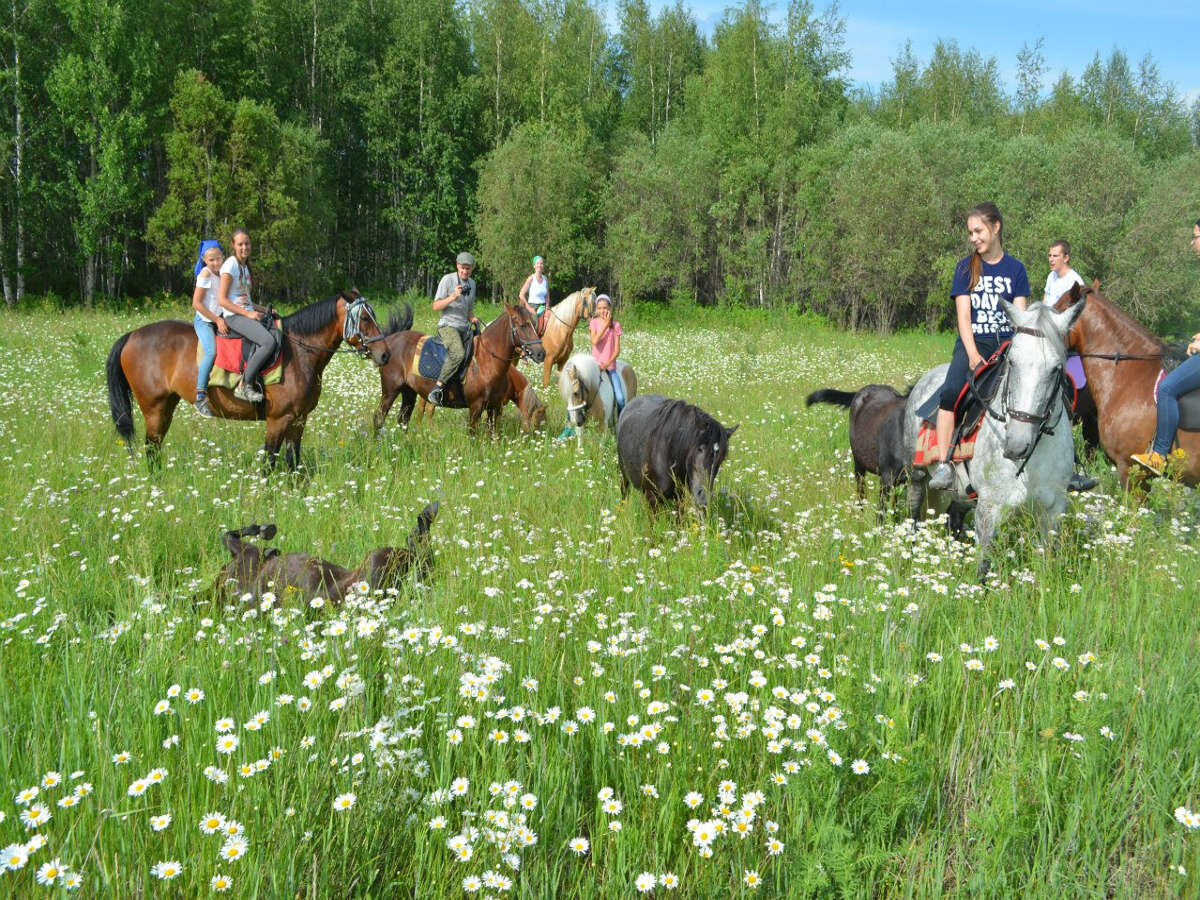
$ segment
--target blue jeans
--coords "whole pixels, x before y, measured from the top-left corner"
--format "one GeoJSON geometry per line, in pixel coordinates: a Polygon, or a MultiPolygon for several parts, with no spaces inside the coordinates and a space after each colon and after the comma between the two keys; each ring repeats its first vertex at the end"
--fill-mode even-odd
{"type": "Polygon", "coordinates": [[[612,387],[617,410],[619,412],[623,409],[626,404],[625,388],[622,377],[616,367],[608,371],[612,387]]]}
{"type": "Polygon", "coordinates": [[[1164,456],[1168,454],[1174,441],[1179,422],[1178,397],[1200,387],[1200,354],[1191,356],[1166,376],[1158,386],[1157,407],[1157,427],[1152,450],[1164,456]]]}
{"type": "Polygon", "coordinates": [[[201,346],[205,354],[198,364],[196,389],[198,394],[205,392],[215,359],[216,351],[216,345],[215,340],[216,328],[210,321],[197,313],[194,317],[193,325],[201,346]]]}

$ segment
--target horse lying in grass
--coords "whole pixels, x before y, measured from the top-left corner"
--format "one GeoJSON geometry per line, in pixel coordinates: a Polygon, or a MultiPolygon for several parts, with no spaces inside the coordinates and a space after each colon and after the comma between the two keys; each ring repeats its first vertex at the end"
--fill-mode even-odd
{"type": "Polygon", "coordinates": [[[663,502],[680,503],[689,495],[702,515],[706,509],[715,479],[728,451],[729,439],[738,427],[727,429],[706,412],[683,401],[671,399],[659,394],[637,396],[628,403],[618,422],[617,445],[622,497],[626,497],[631,484],[644,493],[652,510],[656,510],[663,502]]]}
{"type": "Polygon", "coordinates": [[[439,503],[433,502],[418,515],[416,526],[405,547],[380,547],[371,551],[357,568],[350,570],[316,557],[301,553],[280,554],[276,548],[262,549],[244,539],[252,536],[270,541],[276,534],[275,524],[251,525],[223,534],[222,541],[232,557],[218,576],[214,585],[214,597],[226,600],[248,593],[256,597],[272,589],[280,599],[294,593],[306,598],[319,596],[338,604],[362,581],[377,589],[395,588],[412,571],[420,578],[427,575],[432,563],[429,530],[439,511],[439,503]]]}
{"type": "Polygon", "coordinates": [[[907,397],[888,385],[871,384],[852,393],[833,389],[820,389],[806,397],[806,406],[824,402],[849,408],[849,431],[857,493],[860,502],[865,499],[865,477],[868,472],[878,475],[880,479],[878,515],[881,520],[894,487],[907,479],[911,461],[904,442],[904,413],[907,397]]]}

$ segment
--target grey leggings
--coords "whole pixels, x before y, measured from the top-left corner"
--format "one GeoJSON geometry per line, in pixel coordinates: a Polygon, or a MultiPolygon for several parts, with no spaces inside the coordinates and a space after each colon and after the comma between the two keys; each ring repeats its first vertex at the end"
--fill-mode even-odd
{"type": "Polygon", "coordinates": [[[260,371],[273,357],[278,348],[276,333],[268,330],[259,320],[240,315],[234,315],[225,319],[230,330],[254,344],[255,350],[247,362],[245,371],[242,378],[244,385],[254,385],[260,371]]]}

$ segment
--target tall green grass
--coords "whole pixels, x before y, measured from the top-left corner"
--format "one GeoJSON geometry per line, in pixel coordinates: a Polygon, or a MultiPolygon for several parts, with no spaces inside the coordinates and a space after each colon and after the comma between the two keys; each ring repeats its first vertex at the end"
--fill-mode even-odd
{"type": "Polygon", "coordinates": [[[304,473],[261,475],[262,426],[204,421],[181,407],[156,472],[117,444],[104,397],[103,359],[118,334],[144,320],[104,313],[8,316],[0,333],[0,665],[0,772],[6,785],[0,847],[46,835],[22,869],[0,873],[0,894],[31,895],[39,867],[53,858],[80,875],[85,895],[208,895],[212,876],[226,872],[238,897],[460,896],[464,879],[497,872],[512,883],[478,891],[478,896],[628,897],[641,873],[677,875],[679,896],[1196,896],[1199,840],[1174,815],[1198,806],[1195,506],[1188,491],[1160,484],[1144,506],[1127,503],[1101,461],[1102,490],[1074,501],[1060,539],[1043,549],[1019,516],[1004,527],[994,579],[976,584],[974,547],[949,540],[938,525],[876,524],[873,503],[855,503],[843,410],[802,405],[809,390],[886,382],[902,387],[950,352],[947,337],[847,335],[786,314],[647,308],[626,313],[624,349],[645,391],[687,398],[738,429],[710,517],[650,515],[639,496],[621,502],[611,436],[587,432],[582,446],[552,443],[564,413],[553,386],[546,434],[523,437],[510,407],[497,437],[467,435],[461,413],[439,410],[432,425],[370,433],[378,376],[358,358],[336,358],[304,437],[304,473]],[[225,559],[220,532],[252,522],[278,523],[277,545],[354,565],[372,546],[403,543],[424,503],[440,500],[432,577],[390,596],[369,593],[340,609],[307,610],[285,591],[216,608],[207,591],[225,559]],[[231,862],[197,825],[211,811],[242,822],[249,852],[231,862]],[[53,818],[27,830],[13,798],[54,771],[63,782],[40,793],[53,818]],[[526,793],[537,799],[525,820],[537,842],[518,850],[512,822],[526,793]],[[725,822],[707,857],[694,845],[690,820],[725,822]],[[216,722],[234,718],[238,750],[218,754],[216,722]],[[128,787],[158,766],[169,774],[138,797],[128,787]],[[183,872],[167,883],[150,874],[156,862],[179,861],[183,872]],[[473,858],[460,862],[446,841],[465,831],[473,858]],[[172,685],[204,690],[201,703],[168,696],[172,685]],[[68,809],[56,803],[86,782],[94,788],[68,809]],[[736,835],[738,810],[753,808],[748,837],[736,835]],[[469,780],[464,795],[436,803],[459,777],[469,780]],[[268,759],[266,771],[242,778],[238,765],[268,759]],[[598,796],[607,787],[623,809],[609,815],[598,796]],[[334,797],[353,792],[353,808],[335,812],[334,797]],[[628,736],[651,724],[653,736],[631,747],[628,736]],[[260,710],[271,716],[258,731],[243,727],[260,710]],[[148,819],[166,812],[172,824],[155,833],[148,819]],[[502,802],[507,782],[518,782],[512,808],[502,802]],[[209,765],[229,775],[224,785],[204,776],[209,765]],[[462,695],[488,681],[486,699],[462,695]]]}

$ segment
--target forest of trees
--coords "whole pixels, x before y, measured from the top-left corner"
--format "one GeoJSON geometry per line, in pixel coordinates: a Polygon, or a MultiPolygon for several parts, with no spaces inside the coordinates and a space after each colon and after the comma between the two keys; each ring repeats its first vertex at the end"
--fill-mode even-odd
{"type": "Polygon", "coordinates": [[[653,300],[797,307],[852,328],[939,327],[949,323],[948,284],[954,261],[966,251],[962,213],[980,200],[994,200],[1005,213],[1008,248],[1044,280],[1048,243],[1063,236],[1076,247],[1075,266],[1150,324],[1162,329],[1200,328],[1200,267],[1188,251],[1191,224],[1200,214],[1200,100],[1188,107],[1148,57],[1135,64],[1117,49],[1042,89],[1058,69],[1035,38],[1018,55],[1015,91],[1006,90],[997,60],[943,40],[926,61],[899,47],[891,80],[874,93],[850,88],[842,19],[797,0],[780,17],[757,0],[730,7],[709,36],[681,3],[654,13],[644,0],[619,0],[611,27],[603,6],[590,0],[225,0],[196,5],[150,0],[10,0],[0,8],[0,135],[5,163],[0,178],[0,274],[9,307],[52,293],[65,303],[188,292],[196,242],[243,225],[253,233],[258,276],[270,299],[290,305],[340,286],[429,292],[460,248],[476,249],[484,291],[511,298],[536,252],[546,256],[556,296],[590,282],[628,302],[653,300]]]}

